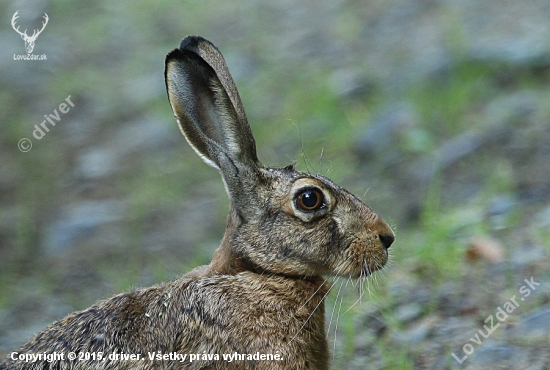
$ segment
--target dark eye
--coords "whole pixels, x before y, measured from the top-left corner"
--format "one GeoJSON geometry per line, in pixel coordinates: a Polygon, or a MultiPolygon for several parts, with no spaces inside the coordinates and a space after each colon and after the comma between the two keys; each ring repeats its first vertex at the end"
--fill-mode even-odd
{"type": "Polygon", "coordinates": [[[313,188],[309,188],[299,192],[296,198],[296,203],[297,207],[304,211],[313,211],[319,209],[324,206],[323,196],[322,192],[318,189],[313,188]]]}

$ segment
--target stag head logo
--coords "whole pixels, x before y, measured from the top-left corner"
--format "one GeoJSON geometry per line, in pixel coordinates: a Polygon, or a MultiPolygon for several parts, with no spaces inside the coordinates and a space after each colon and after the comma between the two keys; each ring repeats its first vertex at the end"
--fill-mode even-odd
{"type": "Polygon", "coordinates": [[[47,25],[49,18],[46,12],[43,17],[44,19],[41,30],[35,30],[31,36],[27,35],[26,28],[24,32],[19,31],[19,26],[16,27],[16,20],[19,16],[18,15],[18,11],[16,11],[12,18],[11,24],[14,30],[21,35],[25,43],[25,47],[28,54],[32,53],[35,45],[35,42],[37,38],[47,25]]]}

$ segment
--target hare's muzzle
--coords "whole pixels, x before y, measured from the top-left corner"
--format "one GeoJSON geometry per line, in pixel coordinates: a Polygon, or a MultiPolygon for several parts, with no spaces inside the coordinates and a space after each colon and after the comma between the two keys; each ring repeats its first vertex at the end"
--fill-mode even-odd
{"type": "Polygon", "coordinates": [[[347,249],[344,256],[345,262],[336,270],[338,274],[347,275],[353,278],[365,277],[370,275],[375,271],[382,269],[388,261],[388,250],[395,240],[395,236],[392,230],[386,222],[381,218],[375,215],[374,219],[370,219],[367,224],[362,226],[362,231],[356,234],[353,241],[347,249]]]}

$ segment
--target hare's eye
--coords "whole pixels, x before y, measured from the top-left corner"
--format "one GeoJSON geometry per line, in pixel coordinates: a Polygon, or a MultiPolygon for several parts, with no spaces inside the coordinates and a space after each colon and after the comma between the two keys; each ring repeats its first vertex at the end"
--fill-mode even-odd
{"type": "Polygon", "coordinates": [[[304,211],[314,211],[324,206],[323,196],[322,192],[318,189],[312,188],[308,188],[301,191],[297,194],[296,200],[296,204],[298,208],[304,211]]]}

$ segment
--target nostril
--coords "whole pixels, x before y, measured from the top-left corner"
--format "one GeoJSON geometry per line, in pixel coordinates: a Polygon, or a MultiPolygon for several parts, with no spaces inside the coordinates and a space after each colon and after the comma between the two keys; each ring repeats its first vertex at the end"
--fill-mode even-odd
{"type": "Polygon", "coordinates": [[[391,244],[395,241],[395,237],[392,235],[379,235],[380,240],[383,246],[386,250],[390,248],[391,244]]]}

